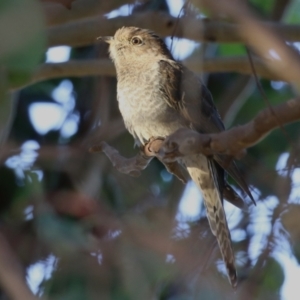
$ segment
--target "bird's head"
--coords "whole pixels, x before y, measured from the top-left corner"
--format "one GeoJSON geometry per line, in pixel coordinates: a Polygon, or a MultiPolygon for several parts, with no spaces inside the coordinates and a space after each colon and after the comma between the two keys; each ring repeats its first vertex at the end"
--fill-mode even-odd
{"type": "Polygon", "coordinates": [[[124,62],[150,61],[156,58],[159,60],[163,58],[172,59],[172,56],[170,52],[162,39],[150,30],[133,27],[123,27],[118,29],[113,37],[102,37],[101,39],[110,44],[109,48],[110,56],[117,66],[120,63],[124,62]]]}

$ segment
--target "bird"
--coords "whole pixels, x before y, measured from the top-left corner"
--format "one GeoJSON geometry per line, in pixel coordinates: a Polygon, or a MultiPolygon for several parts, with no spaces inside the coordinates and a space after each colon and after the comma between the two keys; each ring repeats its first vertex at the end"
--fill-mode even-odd
{"type": "MultiPolygon", "coordinates": [[[[215,133],[225,130],[224,126],[209,91],[202,82],[200,78],[181,63],[175,60],[162,38],[150,30],[136,27],[122,27],[115,32],[114,36],[99,37],[101,40],[109,44],[109,54],[116,68],[117,80],[117,98],[120,111],[127,129],[138,145],[143,146],[153,137],[161,137],[165,138],[180,129],[185,128],[191,129],[201,133],[215,133]]],[[[202,193],[209,223],[212,233],[216,237],[222,257],[226,267],[228,278],[233,288],[237,287],[237,275],[230,233],[223,205],[223,196],[226,194],[230,201],[240,207],[244,206],[243,201],[226,181],[228,172],[250,198],[254,201],[248,186],[233,161],[228,166],[228,158],[224,155],[214,155],[208,158],[201,153],[181,158],[180,162],[202,193]]]]}

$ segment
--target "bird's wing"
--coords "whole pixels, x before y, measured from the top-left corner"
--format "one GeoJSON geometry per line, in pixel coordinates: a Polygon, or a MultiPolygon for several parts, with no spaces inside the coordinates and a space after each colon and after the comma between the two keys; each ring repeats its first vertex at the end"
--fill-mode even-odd
{"type": "MultiPolygon", "coordinates": [[[[166,82],[161,82],[161,88],[166,96],[165,98],[169,106],[170,106],[179,111],[184,118],[189,127],[203,133],[215,133],[225,130],[224,126],[219,114],[215,106],[210,92],[202,83],[200,79],[191,71],[176,61],[170,60],[163,60],[159,61],[161,74],[165,75],[160,77],[166,82]]],[[[247,194],[254,203],[255,203],[254,199],[249,189],[247,184],[243,178],[234,161],[232,161],[228,166],[228,156],[224,155],[214,155],[214,160],[212,163],[216,162],[223,168],[214,167],[219,186],[221,190],[225,188],[223,167],[227,172],[247,194]]]]}
{"type": "Polygon", "coordinates": [[[160,84],[160,88],[162,92],[165,97],[164,98],[168,105],[173,108],[179,111],[180,110],[182,93],[180,87],[180,83],[182,79],[183,74],[181,65],[172,60],[159,60],[159,70],[161,75],[160,78],[161,79],[160,84]]]}

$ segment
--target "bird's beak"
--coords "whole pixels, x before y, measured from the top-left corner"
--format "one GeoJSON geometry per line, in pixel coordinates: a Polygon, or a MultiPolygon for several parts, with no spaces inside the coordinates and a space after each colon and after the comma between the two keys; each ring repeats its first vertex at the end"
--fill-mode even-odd
{"type": "Polygon", "coordinates": [[[114,37],[113,39],[113,36],[106,36],[102,37],[98,37],[97,40],[99,41],[103,41],[109,44],[113,41],[114,37]]]}

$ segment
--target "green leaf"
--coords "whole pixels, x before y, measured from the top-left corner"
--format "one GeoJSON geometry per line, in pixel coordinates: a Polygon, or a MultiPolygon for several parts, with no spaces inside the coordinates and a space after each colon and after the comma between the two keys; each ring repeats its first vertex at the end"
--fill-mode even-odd
{"type": "Polygon", "coordinates": [[[275,291],[273,292],[279,291],[284,281],[284,274],[283,270],[281,266],[276,260],[271,257],[269,257],[265,264],[264,269],[263,277],[261,281],[262,283],[261,288],[263,293],[266,291],[270,292],[271,291],[275,291]]]}
{"type": "Polygon", "coordinates": [[[292,3],[288,5],[287,10],[284,16],[284,22],[292,24],[299,24],[300,20],[300,0],[294,0],[296,1],[292,1],[292,3]]]}
{"type": "Polygon", "coordinates": [[[0,37],[1,41],[0,54],[0,65],[4,66],[10,75],[9,78],[10,82],[18,81],[16,82],[24,81],[37,64],[41,61],[46,47],[45,28],[42,10],[38,1],[32,0],[12,0],[4,2],[6,3],[1,2],[0,9],[0,37]],[[18,71],[21,75],[19,76],[18,71]]]}
{"type": "Polygon", "coordinates": [[[245,46],[240,44],[233,43],[229,43],[227,44],[221,44],[219,47],[219,55],[222,56],[235,56],[246,55],[246,53],[245,46]]]}
{"type": "Polygon", "coordinates": [[[0,68],[0,146],[2,146],[6,140],[9,134],[14,112],[15,107],[14,106],[15,102],[13,100],[13,95],[8,94],[8,79],[5,70],[0,68]]]}
{"type": "Polygon", "coordinates": [[[274,0],[263,0],[265,1],[257,0],[251,0],[250,3],[250,5],[253,5],[257,11],[264,14],[265,15],[269,15],[271,12],[274,6],[274,0]]]}

